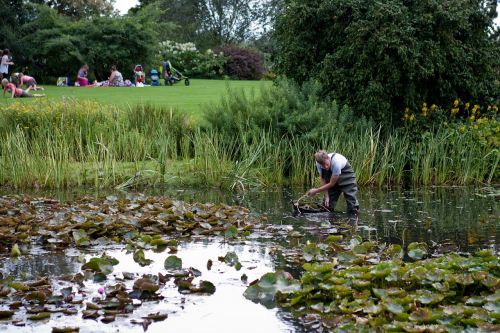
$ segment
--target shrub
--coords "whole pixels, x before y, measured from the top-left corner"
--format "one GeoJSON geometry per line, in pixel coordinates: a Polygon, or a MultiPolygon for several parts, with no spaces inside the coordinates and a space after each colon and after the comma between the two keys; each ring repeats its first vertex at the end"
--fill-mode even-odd
{"type": "Polygon", "coordinates": [[[243,48],[232,45],[228,45],[215,49],[216,53],[222,52],[227,59],[224,68],[225,74],[232,78],[251,80],[261,79],[264,72],[261,55],[255,50],[243,48]]]}
{"type": "Polygon", "coordinates": [[[224,70],[224,65],[226,58],[220,53],[214,53],[210,48],[204,52],[202,52],[197,49],[194,43],[180,43],[166,40],[166,41],[160,42],[157,57],[157,62],[160,63],[165,60],[170,60],[173,66],[189,76],[204,77],[209,78],[222,77],[224,70]]]}
{"type": "Polygon", "coordinates": [[[496,149],[500,148],[500,131],[499,110],[497,105],[490,105],[485,107],[456,99],[449,108],[441,108],[435,105],[428,106],[427,103],[423,103],[421,109],[414,111],[409,108],[405,109],[402,119],[404,124],[404,129],[415,141],[419,141],[425,133],[432,132],[436,132],[444,127],[451,131],[456,131],[469,137],[476,142],[490,149],[496,149]]]}

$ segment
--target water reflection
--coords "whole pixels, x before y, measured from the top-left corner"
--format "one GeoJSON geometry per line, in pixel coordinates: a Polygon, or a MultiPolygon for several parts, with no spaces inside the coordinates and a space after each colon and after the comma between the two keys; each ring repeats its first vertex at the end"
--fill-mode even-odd
{"type": "MultiPolygon", "coordinates": [[[[167,282],[166,286],[160,289],[163,300],[147,302],[136,308],[130,317],[117,317],[116,321],[106,325],[94,320],[82,319],[81,314],[74,316],[65,316],[59,313],[52,314],[51,319],[40,322],[29,322],[25,327],[15,327],[6,323],[0,325],[0,332],[52,332],[52,327],[79,326],[81,332],[140,332],[142,328],[131,323],[131,319],[138,319],[151,313],[161,312],[169,315],[165,321],[152,323],[146,331],[151,333],[170,332],[257,332],[300,332],[301,330],[290,323],[279,318],[284,315],[276,309],[267,309],[246,299],[242,296],[247,284],[240,278],[244,273],[250,282],[276,269],[269,248],[252,242],[237,244],[222,244],[218,241],[209,241],[179,244],[177,256],[182,259],[184,268],[193,267],[201,271],[202,275],[192,282],[196,285],[199,279],[211,281],[216,287],[216,292],[211,296],[197,295],[181,295],[172,281],[167,282]],[[218,260],[219,257],[224,257],[230,250],[236,253],[242,266],[240,271],[218,260]],[[209,259],[213,262],[210,271],[206,265],[209,259]]],[[[81,254],[74,250],[70,255],[55,255],[37,254],[15,262],[9,259],[2,260],[2,271],[13,278],[24,279],[26,273],[33,276],[48,276],[53,277],[63,274],[74,274],[80,271],[81,264],[77,258],[81,254]],[[39,272],[31,268],[23,272],[26,267],[41,267],[39,272]]],[[[142,267],[133,260],[132,254],[120,249],[106,250],[106,254],[119,260],[108,280],[98,284],[86,279],[83,290],[87,301],[98,295],[98,288],[116,284],[123,272],[136,274],[137,278],[143,274],[167,273],[163,265],[168,253],[158,253],[146,250],[145,257],[154,261],[150,266],[142,267]]],[[[24,320],[23,313],[14,315],[13,320],[24,320]]],[[[85,255],[86,260],[103,252],[96,251],[93,255],[89,254],[85,255]]],[[[127,286],[130,290],[134,281],[129,281],[127,286]]]]}
{"type": "MultiPolygon", "coordinates": [[[[292,201],[302,196],[303,191],[251,191],[243,195],[218,191],[158,189],[143,191],[146,195],[163,195],[190,202],[212,202],[246,206],[254,213],[268,216],[269,230],[274,230],[273,234],[260,233],[252,234],[246,242],[231,245],[209,240],[181,244],[177,255],[182,258],[184,267],[193,267],[202,271],[202,278],[213,282],[218,290],[211,296],[183,296],[174,288],[167,288],[163,293],[166,300],[144,304],[133,313],[138,316],[160,311],[168,311],[170,317],[163,322],[154,323],[148,328],[148,332],[236,332],[299,332],[305,329],[292,323],[287,313],[276,309],[270,310],[246,300],[242,295],[245,288],[240,276],[245,273],[251,281],[274,269],[284,268],[297,277],[301,267],[286,266],[285,261],[275,249],[276,244],[288,247],[302,246],[308,239],[318,240],[332,233],[342,232],[361,235],[365,239],[405,245],[415,241],[444,245],[440,251],[473,251],[483,248],[490,248],[498,253],[500,219],[498,211],[498,190],[490,188],[430,188],[417,190],[382,190],[362,189],[359,196],[362,209],[357,219],[342,213],[293,215],[292,201]],[[223,256],[229,251],[236,251],[244,268],[239,271],[216,260],[223,256]],[[209,271],[206,265],[209,258],[215,263],[209,271]],[[295,232],[297,237],[290,236],[295,232]]],[[[3,274],[22,279],[75,273],[80,270],[79,251],[63,253],[50,253],[36,252],[12,262],[11,258],[3,258],[0,267],[3,274]]],[[[139,332],[142,328],[130,323],[130,319],[123,318],[106,325],[96,321],[83,319],[79,316],[68,317],[54,314],[50,321],[28,325],[20,328],[5,324],[0,324],[0,332],[50,332],[53,326],[81,326],[81,332],[139,332]]],[[[163,263],[168,254],[146,251],[146,258],[154,260],[153,265],[141,267],[120,249],[106,249],[108,254],[121,260],[114,272],[133,272],[137,274],[164,272],[163,263]]],[[[87,195],[114,195],[121,196],[134,195],[134,192],[91,193],[74,192],[36,193],[32,195],[57,197],[61,200],[70,200],[76,196],[87,195]]],[[[89,283],[90,296],[100,285],[89,283]]],[[[341,199],[339,210],[345,210],[344,203],[341,199]]]]}

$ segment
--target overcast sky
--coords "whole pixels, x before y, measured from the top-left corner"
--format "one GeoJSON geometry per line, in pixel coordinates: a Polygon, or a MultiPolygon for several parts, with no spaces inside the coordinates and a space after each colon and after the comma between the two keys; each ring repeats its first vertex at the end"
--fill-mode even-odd
{"type": "MultiPolygon", "coordinates": [[[[136,0],[115,0],[115,8],[119,10],[121,14],[126,14],[128,10],[132,7],[136,6],[139,2],[136,0]]],[[[500,17],[497,17],[495,21],[497,25],[499,25],[500,27],[500,17]]],[[[497,8],[499,12],[500,10],[500,3],[497,8]]]]}
{"type": "Polygon", "coordinates": [[[119,10],[121,14],[126,14],[128,10],[132,7],[136,6],[138,3],[138,1],[136,0],[115,0],[115,8],[119,10]]]}

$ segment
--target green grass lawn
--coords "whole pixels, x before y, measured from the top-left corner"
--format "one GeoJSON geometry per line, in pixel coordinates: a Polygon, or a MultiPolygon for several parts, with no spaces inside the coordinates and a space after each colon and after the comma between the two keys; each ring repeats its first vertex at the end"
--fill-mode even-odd
{"type": "MultiPolygon", "coordinates": [[[[204,104],[213,102],[217,102],[228,92],[228,88],[237,90],[242,89],[246,92],[256,91],[254,93],[259,93],[261,87],[269,86],[273,83],[269,81],[218,80],[190,79],[190,86],[185,86],[183,80],[174,86],[158,86],[156,87],[148,86],[140,88],[130,87],[98,87],[94,88],[82,87],[68,87],[44,86],[45,91],[36,93],[43,93],[47,94],[47,99],[52,100],[59,100],[63,98],[70,98],[92,100],[100,103],[121,106],[149,103],[153,104],[169,106],[182,112],[184,112],[196,118],[201,118],[201,111],[204,104]]],[[[2,98],[0,98],[0,105],[13,101],[8,93],[2,98]]],[[[22,98],[22,102],[32,102],[34,98],[22,98]]]]}

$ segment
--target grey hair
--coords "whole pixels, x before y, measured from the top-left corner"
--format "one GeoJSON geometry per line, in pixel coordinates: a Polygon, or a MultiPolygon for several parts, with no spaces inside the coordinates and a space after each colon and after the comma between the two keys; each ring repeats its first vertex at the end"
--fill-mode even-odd
{"type": "Polygon", "coordinates": [[[324,150],[318,150],[314,155],[316,162],[321,163],[329,158],[328,153],[324,150]]]}

